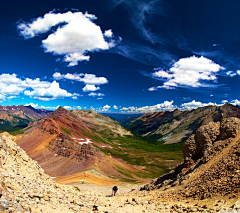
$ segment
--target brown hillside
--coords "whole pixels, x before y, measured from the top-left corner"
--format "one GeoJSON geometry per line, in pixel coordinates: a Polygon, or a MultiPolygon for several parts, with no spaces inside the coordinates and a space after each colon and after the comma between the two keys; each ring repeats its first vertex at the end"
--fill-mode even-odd
{"type": "MultiPolygon", "coordinates": [[[[138,170],[131,166],[119,161],[111,156],[105,154],[98,149],[99,146],[102,150],[107,144],[102,144],[93,140],[88,136],[101,137],[96,133],[94,132],[84,124],[81,122],[68,111],[60,107],[60,109],[52,113],[46,118],[37,122],[30,124],[32,127],[25,131],[25,134],[18,138],[18,145],[26,151],[32,159],[36,160],[44,169],[46,173],[53,177],[61,177],[76,174],[85,171],[96,171],[102,175],[107,177],[109,176],[117,178],[130,178],[117,170],[129,170],[133,173],[138,170]]],[[[74,178],[70,179],[74,181],[74,178]]]]}

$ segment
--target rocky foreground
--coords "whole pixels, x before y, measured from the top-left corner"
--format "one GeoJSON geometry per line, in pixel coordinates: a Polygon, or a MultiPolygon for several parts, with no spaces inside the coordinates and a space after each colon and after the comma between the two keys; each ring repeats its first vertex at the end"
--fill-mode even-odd
{"type": "Polygon", "coordinates": [[[45,174],[43,169],[22,150],[14,141],[14,137],[6,133],[0,134],[0,212],[77,212],[131,213],[150,212],[154,213],[163,212],[217,212],[220,210],[240,210],[239,194],[240,184],[240,119],[234,118],[228,118],[221,122],[213,123],[200,127],[197,132],[188,139],[183,148],[184,162],[178,166],[171,172],[155,180],[150,184],[143,186],[140,191],[134,185],[123,186],[119,185],[119,190],[116,197],[111,197],[111,187],[97,189],[97,187],[86,186],[88,184],[62,185],[55,182],[49,175],[45,174]]]}

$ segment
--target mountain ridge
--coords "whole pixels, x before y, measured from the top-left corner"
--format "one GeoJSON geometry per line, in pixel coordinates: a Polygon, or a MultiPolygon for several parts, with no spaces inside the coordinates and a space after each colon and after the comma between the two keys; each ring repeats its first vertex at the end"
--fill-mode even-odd
{"type": "Polygon", "coordinates": [[[175,110],[171,112],[166,111],[164,112],[160,112],[148,113],[140,117],[133,121],[125,127],[130,130],[150,139],[160,141],[164,141],[164,143],[176,143],[186,139],[193,133],[202,125],[207,124],[212,121],[216,122],[228,117],[236,117],[240,118],[240,107],[231,105],[229,102],[221,106],[211,106],[201,107],[193,110],[187,111],[189,110],[183,111],[175,110]]]}
{"type": "Polygon", "coordinates": [[[30,106],[26,106],[21,105],[17,106],[0,106],[0,130],[7,131],[11,131],[17,128],[19,129],[20,128],[26,126],[31,122],[38,120],[48,115],[51,111],[46,110],[42,109],[35,109],[30,106]]]}

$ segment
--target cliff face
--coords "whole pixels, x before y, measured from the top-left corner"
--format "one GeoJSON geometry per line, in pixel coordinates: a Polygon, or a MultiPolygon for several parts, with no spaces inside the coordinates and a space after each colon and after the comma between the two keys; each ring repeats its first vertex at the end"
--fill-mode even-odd
{"type": "Polygon", "coordinates": [[[200,199],[204,199],[216,196],[223,196],[237,194],[240,190],[240,119],[236,118],[227,118],[220,122],[212,122],[199,128],[196,132],[196,134],[191,135],[185,143],[182,150],[184,158],[184,162],[176,167],[174,170],[167,174],[160,177],[149,184],[142,187],[142,190],[149,190],[158,188],[161,189],[168,189],[179,185],[178,194],[184,197],[191,197],[200,199]]]}

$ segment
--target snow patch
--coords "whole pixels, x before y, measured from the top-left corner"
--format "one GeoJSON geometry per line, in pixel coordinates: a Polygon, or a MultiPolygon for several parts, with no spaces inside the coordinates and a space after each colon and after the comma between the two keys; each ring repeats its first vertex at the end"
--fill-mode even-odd
{"type": "Polygon", "coordinates": [[[84,144],[88,144],[93,142],[90,141],[91,139],[86,138],[86,141],[82,142],[79,142],[79,144],[83,145],[84,144]]]}

